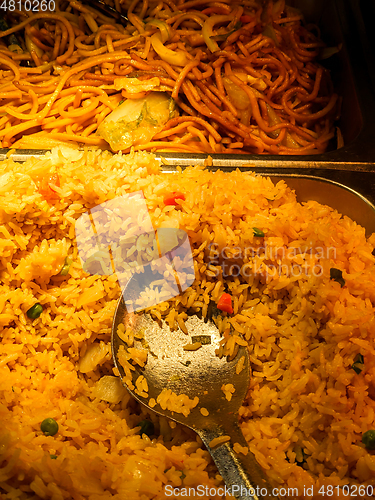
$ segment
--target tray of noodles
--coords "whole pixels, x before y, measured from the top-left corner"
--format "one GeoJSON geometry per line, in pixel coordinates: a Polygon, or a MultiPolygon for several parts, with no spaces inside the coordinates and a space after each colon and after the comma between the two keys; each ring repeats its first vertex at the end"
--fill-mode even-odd
{"type": "Polygon", "coordinates": [[[286,0],[268,1],[252,0],[211,2],[207,0],[178,1],[174,2],[108,1],[51,0],[31,9],[29,2],[4,3],[0,10],[0,139],[3,155],[15,149],[18,156],[25,154],[25,150],[45,149],[64,144],[128,152],[131,148],[190,158],[194,155],[202,160],[208,153],[216,160],[253,158],[261,163],[265,156],[279,163],[303,157],[311,162],[323,162],[337,166],[348,162],[368,168],[375,155],[373,143],[375,101],[371,85],[375,75],[369,31],[365,29],[363,17],[367,13],[358,2],[286,0]]]}
{"type": "MultiPolygon", "coordinates": [[[[225,499],[224,485],[207,451],[193,431],[148,411],[131,398],[114,370],[110,349],[112,319],[120,291],[115,274],[88,272],[80,260],[75,237],[77,219],[94,207],[126,194],[142,191],[154,228],[180,228],[188,234],[194,258],[195,280],[181,295],[150,307],[147,312],[176,329],[192,314],[207,315],[210,302],[218,305],[224,292],[230,296],[231,308],[217,310],[216,323],[235,351],[238,337],[246,341],[252,370],[249,392],[240,410],[239,423],[251,450],[277,495],[295,499],[357,496],[373,498],[375,487],[375,322],[375,240],[374,173],[331,170],[342,182],[320,178],[318,172],[274,170],[269,175],[244,169],[165,165],[151,153],[141,151],[123,154],[55,147],[48,155],[30,158],[23,163],[7,159],[0,163],[0,320],[2,341],[0,345],[0,491],[2,500],[59,499],[107,499],[154,500],[183,497],[212,500],[225,499]]],[[[132,235],[121,250],[135,256],[146,251],[141,235],[132,235]]],[[[230,382],[219,397],[230,397],[230,382]]]]}

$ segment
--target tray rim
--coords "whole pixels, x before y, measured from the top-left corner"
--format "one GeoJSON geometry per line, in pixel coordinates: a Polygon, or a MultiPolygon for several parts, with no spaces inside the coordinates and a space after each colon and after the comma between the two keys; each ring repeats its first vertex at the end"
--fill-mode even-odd
{"type": "MultiPolygon", "coordinates": [[[[375,171],[375,156],[373,161],[369,161],[365,159],[347,160],[333,160],[329,158],[322,159],[320,154],[313,158],[304,156],[285,156],[240,154],[236,155],[224,154],[182,153],[160,152],[152,153],[156,158],[167,164],[184,166],[195,165],[203,165],[208,162],[212,162],[212,167],[221,167],[248,168],[252,166],[258,168],[276,169],[281,168],[286,169],[290,168],[313,169],[326,169],[356,171],[375,171]]],[[[0,161],[11,159],[16,162],[24,162],[33,157],[40,157],[51,151],[51,149],[22,149],[0,148],[0,161]]],[[[116,154],[109,150],[103,150],[112,154],[116,154]]],[[[73,148],[83,150],[90,148],[73,148]]],[[[98,149],[91,149],[95,151],[98,149]]]]}

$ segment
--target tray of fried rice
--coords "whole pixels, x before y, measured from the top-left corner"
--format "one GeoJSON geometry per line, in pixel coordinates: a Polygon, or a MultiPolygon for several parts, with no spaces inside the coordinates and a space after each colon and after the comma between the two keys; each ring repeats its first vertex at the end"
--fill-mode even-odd
{"type": "MultiPolygon", "coordinates": [[[[372,201],[373,174],[367,173],[368,197],[353,189],[353,185],[326,180],[313,175],[276,173],[276,178],[250,169],[214,169],[201,165],[181,167],[166,165],[149,152],[134,152],[126,155],[61,148],[22,163],[7,159],[0,163],[0,329],[0,493],[3,500],[55,499],[119,499],[142,500],[167,498],[170,491],[193,498],[204,490],[203,499],[218,499],[224,485],[207,451],[193,431],[146,410],[130,396],[114,369],[110,347],[113,314],[121,292],[115,273],[89,273],[81,263],[75,236],[75,224],[80,216],[95,207],[124,194],[142,191],[154,229],[165,227],[183,229],[188,235],[194,259],[195,280],[182,294],[148,308],[150,315],[163,320],[173,329],[184,322],[188,314],[207,315],[210,301],[217,304],[224,292],[231,296],[232,312],[220,311],[215,320],[220,332],[246,340],[250,359],[251,379],[248,394],[239,412],[239,423],[250,448],[274,489],[289,492],[289,498],[317,498],[332,491],[332,498],[344,498],[349,491],[360,491],[363,498],[372,498],[375,488],[375,328],[374,317],[375,289],[375,211],[372,201]]],[[[129,252],[143,252],[140,235],[133,235],[129,252]]]]}

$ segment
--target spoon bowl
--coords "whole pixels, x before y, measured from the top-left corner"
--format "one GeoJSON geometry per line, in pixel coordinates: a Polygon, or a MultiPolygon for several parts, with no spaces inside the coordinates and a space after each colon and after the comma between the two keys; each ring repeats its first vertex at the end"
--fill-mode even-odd
{"type": "Polygon", "coordinates": [[[236,499],[275,499],[272,490],[254,456],[250,451],[238,423],[238,411],[248,391],[250,376],[248,351],[245,346],[238,345],[231,358],[217,355],[223,339],[214,323],[210,321],[206,322],[196,316],[190,316],[185,323],[186,329],[171,330],[165,322],[156,321],[148,314],[127,312],[124,297],[132,296],[132,278],[124,290],[116,309],[112,329],[112,352],[114,363],[124,384],[136,400],[160,415],[165,416],[194,430],[200,437],[210,453],[219,471],[231,493],[236,499]],[[241,445],[243,452],[235,452],[242,449],[235,444],[241,445]]]}
{"type": "Polygon", "coordinates": [[[195,430],[207,425],[207,421],[219,414],[224,418],[237,413],[246,395],[249,383],[249,362],[246,348],[240,346],[237,354],[231,361],[224,357],[219,358],[215,352],[220,346],[221,337],[217,328],[212,322],[204,322],[196,316],[189,317],[185,324],[189,333],[184,333],[181,329],[171,330],[164,321],[161,325],[147,314],[126,313],[125,303],[120,301],[117,308],[112,339],[112,351],[115,358],[115,364],[123,381],[126,380],[125,370],[118,358],[119,349],[121,345],[127,350],[129,346],[121,338],[118,332],[118,326],[123,323],[125,331],[131,329],[135,337],[133,348],[147,351],[147,362],[144,367],[135,364],[131,382],[135,387],[138,377],[144,376],[148,385],[148,397],[141,396],[130,388],[134,397],[140,402],[158,413],[166,416],[195,430]],[[187,415],[166,409],[162,410],[159,404],[151,408],[150,401],[156,400],[163,390],[169,389],[175,394],[185,394],[191,401],[199,397],[199,402],[187,415]],[[228,383],[232,384],[235,390],[229,402],[221,388],[228,383]],[[239,374],[236,373],[237,362],[243,357],[243,368],[239,374]],[[198,342],[203,344],[196,350],[188,350],[198,342]],[[203,416],[201,412],[202,408],[208,410],[208,415],[203,416]]]}

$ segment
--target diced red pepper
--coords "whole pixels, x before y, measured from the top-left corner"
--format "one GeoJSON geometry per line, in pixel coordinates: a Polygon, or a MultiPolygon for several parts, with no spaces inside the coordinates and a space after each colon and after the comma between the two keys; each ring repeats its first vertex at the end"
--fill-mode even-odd
{"type": "Polygon", "coordinates": [[[245,14],[240,17],[240,21],[244,24],[246,24],[252,22],[254,19],[254,17],[250,16],[245,14]]]}
{"type": "Polygon", "coordinates": [[[59,198],[59,196],[54,188],[54,186],[60,187],[60,181],[59,177],[57,173],[52,173],[54,174],[49,174],[45,176],[38,176],[36,179],[37,184],[39,193],[47,200],[55,199],[59,198]]]}
{"type": "Polygon", "coordinates": [[[179,192],[174,192],[170,193],[164,197],[164,204],[167,205],[172,205],[176,206],[180,205],[179,201],[177,200],[181,200],[185,201],[185,196],[183,193],[179,192]]]}
{"type": "Polygon", "coordinates": [[[223,293],[219,300],[217,304],[217,308],[221,310],[230,314],[233,314],[232,300],[231,295],[227,293],[223,293]]]}

